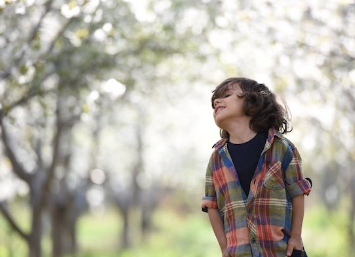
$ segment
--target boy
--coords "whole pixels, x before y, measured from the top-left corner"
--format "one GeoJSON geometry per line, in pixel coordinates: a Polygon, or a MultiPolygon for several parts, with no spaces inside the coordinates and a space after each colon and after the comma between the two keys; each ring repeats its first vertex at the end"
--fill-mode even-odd
{"type": "Polygon", "coordinates": [[[307,256],[303,249],[301,234],[304,211],[304,195],[308,195],[311,190],[311,182],[303,178],[301,167],[301,159],[296,147],[282,135],[291,131],[287,119],[287,110],[277,102],[274,94],[264,85],[248,78],[229,78],[221,83],[213,92],[212,100],[213,116],[216,124],[221,130],[221,140],[214,145],[215,149],[210,159],[206,173],[205,195],[201,204],[203,211],[208,212],[210,222],[221,249],[223,257],[255,256],[262,257],[307,256]]]}

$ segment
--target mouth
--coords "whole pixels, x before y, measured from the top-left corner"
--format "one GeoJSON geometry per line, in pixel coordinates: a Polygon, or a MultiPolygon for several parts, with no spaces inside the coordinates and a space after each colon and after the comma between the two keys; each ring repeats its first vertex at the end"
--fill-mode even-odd
{"type": "Polygon", "coordinates": [[[219,111],[224,109],[226,107],[220,106],[219,106],[215,108],[215,113],[218,113],[219,111]]]}

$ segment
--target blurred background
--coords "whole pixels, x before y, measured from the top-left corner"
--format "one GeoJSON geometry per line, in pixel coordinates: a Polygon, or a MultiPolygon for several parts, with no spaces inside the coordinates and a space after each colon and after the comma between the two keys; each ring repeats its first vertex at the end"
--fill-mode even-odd
{"type": "Polygon", "coordinates": [[[288,135],[302,154],[305,176],[313,177],[313,191],[306,199],[306,212],[303,229],[303,240],[309,256],[355,256],[355,140],[355,4],[354,0],[313,1],[249,0],[75,0],[0,0],[0,222],[0,257],[70,257],[153,257],[213,257],[222,256],[206,215],[200,211],[200,200],[204,193],[204,176],[212,145],[219,139],[219,129],[214,125],[210,103],[211,91],[225,78],[233,76],[249,77],[267,85],[286,100],[292,113],[293,132],[288,135]]]}

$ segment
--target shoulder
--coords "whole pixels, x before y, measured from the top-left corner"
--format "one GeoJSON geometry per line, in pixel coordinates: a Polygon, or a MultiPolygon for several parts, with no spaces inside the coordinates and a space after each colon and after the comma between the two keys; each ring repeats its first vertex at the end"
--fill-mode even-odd
{"type": "Polygon", "coordinates": [[[292,151],[296,148],[294,144],[287,138],[282,134],[280,133],[278,133],[277,136],[275,136],[273,143],[273,145],[274,147],[282,149],[286,151],[286,150],[290,150],[292,151]]]}
{"type": "Polygon", "coordinates": [[[219,149],[213,149],[213,153],[212,151],[210,158],[210,162],[212,162],[216,160],[216,158],[219,158],[220,156],[218,150],[219,149]]]}
{"type": "Polygon", "coordinates": [[[297,150],[295,146],[290,140],[280,133],[276,136],[275,137],[272,144],[272,155],[274,160],[284,161],[291,160],[295,155],[299,155],[297,150]]]}
{"type": "Polygon", "coordinates": [[[215,167],[216,165],[216,164],[220,163],[221,157],[219,153],[219,150],[223,147],[225,143],[224,142],[220,142],[223,140],[219,140],[213,147],[213,150],[210,157],[209,162],[209,168],[215,167]]]}
{"type": "Polygon", "coordinates": [[[283,134],[277,130],[273,127],[271,127],[268,132],[268,139],[267,141],[271,144],[273,148],[279,148],[284,150],[288,149],[292,149],[292,151],[295,147],[293,143],[283,134]]]}
{"type": "Polygon", "coordinates": [[[215,143],[212,147],[213,149],[217,150],[224,146],[227,142],[228,140],[224,138],[221,139],[215,143]]]}

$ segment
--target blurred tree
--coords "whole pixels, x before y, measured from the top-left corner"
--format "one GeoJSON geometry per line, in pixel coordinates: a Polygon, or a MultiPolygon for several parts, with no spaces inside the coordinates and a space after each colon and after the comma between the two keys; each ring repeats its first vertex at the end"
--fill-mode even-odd
{"type": "MultiPolygon", "coordinates": [[[[174,25],[175,21],[184,15],[186,9],[196,4],[184,2],[168,2],[158,5],[152,2],[146,2],[146,9],[133,13],[136,7],[133,2],[119,1],[72,1],[68,3],[50,0],[45,2],[39,1],[10,1],[1,6],[1,46],[4,50],[0,55],[1,102],[0,117],[1,132],[3,144],[15,174],[28,185],[29,189],[32,215],[32,225],[29,233],[24,232],[16,222],[5,202],[1,202],[1,211],[12,226],[29,245],[29,257],[41,256],[42,217],[45,210],[50,209],[52,230],[52,248],[53,256],[61,256],[65,253],[76,252],[75,223],[84,205],[78,205],[76,196],[89,186],[84,182],[82,187],[73,188],[72,183],[71,166],[72,130],[87,110],[86,96],[103,97],[96,89],[112,74],[129,88],[134,86],[138,91],[146,91],[146,96],[159,90],[153,82],[158,80],[172,81],[168,68],[158,74],[155,68],[169,56],[175,54],[188,56],[187,59],[204,56],[196,52],[199,41],[203,39],[198,32],[194,37],[189,28],[182,29],[174,25]],[[22,133],[14,134],[8,130],[20,130],[21,125],[31,132],[29,137],[22,133]],[[17,154],[25,148],[22,144],[26,145],[25,156],[17,154]],[[20,122],[19,112],[27,118],[20,122]],[[66,241],[66,231],[70,231],[69,241],[66,241]],[[24,159],[33,166],[23,165],[24,159]],[[47,151],[52,145],[52,152],[47,151]],[[56,119],[51,119],[54,114],[56,119]]],[[[134,183],[132,205],[138,204],[139,195],[144,195],[136,182],[142,168],[141,133],[139,129],[137,135],[138,149],[137,164],[133,170],[132,179],[134,183]]],[[[157,203],[156,197],[149,197],[149,207],[144,208],[142,224],[144,230],[149,223],[150,211],[157,203]]],[[[112,103],[113,97],[109,96],[105,99],[112,103]]],[[[105,109],[99,109],[96,113],[105,112],[105,109]]],[[[137,128],[141,125],[137,119],[137,128]]],[[[121,208],[123,215],[126,210],[121,208]]]]}
{"type": "Polygon", "coordinates": [[[18,224],[6,201],[1,201],[0,210],[11,226],[29,245],[29,256],[41,256],[40,243],[42,232],[42,217],[46,210],[51,214],[53,257],[76,251],[75,222],[87,205],[97,207],[89,196],[105,192],[102,187],[111,188],[107,193],[114,199],[123,218],[122,246],[130,246],[130,213],[139,211],[143,231],[149,226],[151,216],[162,195],[183,182],[177,179],[179,170],[183,170],[183,153],[177,152],[189,143],[173,141],[175,121],[167,120],[166,106],[180,101],[184,95],[189,94],[194,82],[214,84],[228,76],[245,75],[274,86],[275,91],[281,92],[305,106],[295,120],[303,134],[299,138],[299,145],[309,147],[305,165],[312,170],[320,197],[330,209],[338,205],[340,197],[350,195],[351,205],[349,209],[349,246],[355,246],[354,225],[355,201],[353,197],[355,156],[351,139],[355,135],[354,95],[355,69],[353,48],[355,35],[354,4],[349,0],[326,2],[318,0],[310,2],[201,0],[201,1],[168,0],[82,1],[39,0],[35,1],[0,1],[0,119],[2,143],[15,175],[28,184],[32,219],[30,231],[26,233],[18,224]],[[167,142],[156,142],[151,136],[154,129],[167,142]],[[170,140],[182,148],[166,145],[170,140]],[[313,165],[310,160],[316,160],[322,165],[313,165]],[[109,178],[103,183],[99,176],[109,178]],[[69,237],[74,244],[65,241],[69,237]]]}
{"type": "MultiPolygon", "coordinates": [[[[2,51],[1,60],[1,82],[3,86],[2,91],[0,117],[2,141],[16,175],[27,183],[30,190],[30,199],[32,214],[32,223],[30,232],[26,234],[16,223],[3,201],[1,210],[11,225],[27,242],[29,246],[29,256],[41,256],[42,222],[42,215],[46,207],[51,207],[52,215],[53,256],[61,256],[67,249],[62,233],[62,229],[75,227],[73,216],[76,210],[71,203],[73,199],[65,184],[67,176],[60,175],[59,168],[68,168],[70,157],[63,151],[64,129],[70,134],[70,130],[79,119],[82,111],[83,100],[81,96],[85,96],[89,84],[88,75],[97,79],[103,79],[101,71],[110,69],[115,63],[115,55],[109,54],[98,47],[99,43],[94,36],[94,32],[101,29],[103,37],[109,35],[110,31],[102,31],[103,20],[100,16],[99,2],[84,2],[80,3],[74,2],[62,5],[55,1],[48,1],[44,4],[39,2],[21,2],[6,3],[5,9],[1,11],[3,25],[2,38],[6,43],[6,51],[2,51]],[[17,145],[22,141],[30,140],[34,145],[24,143],[21,147],[11,143],[13,136],[8,131],[5,119],[12,121],[13,128],[19,127],[18,114],[12,111],[16,108],[27,117],[23,124],[27,130],[32,125],[31,137],[23,137],[23,133],[18,134],[17,145]],[[24,145],[29,150],[25,159],[34,157],[30,170],[23,163],[24,156],[17,154],[24,145]],[[83,20],[90,17],[97,20],[86,24],[83,20]],[[52,122],[51,114],[56,114],[56,121],[52,122]],[[52,145],[53,147],[51,155],[47,149],[52,145]],[[33,25],[27,21],[35,21],[33,25]],[[42,13],[38,19],[38,13],[42,13]]],[[[71,233],[71,242],[75,242],[74,233],[71,233]]],[[[75,251],[74,244],[69,250],[75,251]]]]}
{"type": "Polygon", "coordinates": [[[330,3],[322,7],[309,5],[303,12],[303,21],[308,25],[296,39],[299,49],[293,55],[293,61],[303,63],[307,69],[296,69],[295,78],[298,88],[298,92],[308,91],[308,95],[312,95],[316,97],[308,99],[313,106],[316,101],[323,107],[317,109],[319,113],[308,113],[313,119],[309,119],[309,128],[318,130],[317,134],[322,136],[323,142],[318,141],[320,149],[313,153],[318,155],[314,159],[322,159],[323,164],[319,167],[323,179],[318,179],[314,182],[319,184],[319,193],[326,206],[334,208],[342,204],[341,199],[349,197],[350,202],[348,228],[349,253],[354,251],[355,241],[354,221],[355,217],[355,200],[354,196],[355,176],[353,169],[355,164],[354,145],[349,139],[355,137],[355,108],[354,104],[355,98],[355,57],[353,49],[355,42],[355,3],[349,1],[330,3]],[[321,127],[314,126],[314,119],[318,120],[321,127]],[[315,63],[311,64],[309,58],[313,56],[315,63]]]}

